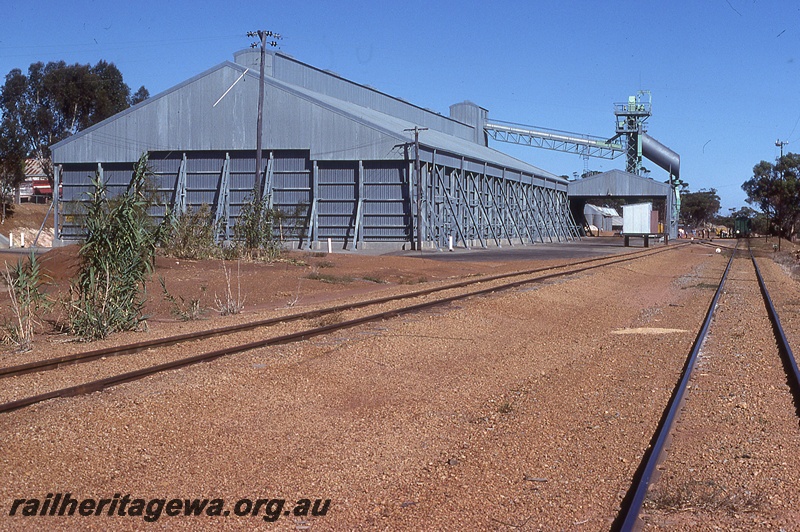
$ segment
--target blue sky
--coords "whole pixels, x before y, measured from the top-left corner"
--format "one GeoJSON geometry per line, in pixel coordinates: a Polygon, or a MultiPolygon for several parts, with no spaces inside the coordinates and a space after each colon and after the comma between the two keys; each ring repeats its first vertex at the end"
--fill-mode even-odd
{"type": "MultiPolygon", "coordinates": [[[[263,28],[283,34],[279,49],[300,60],[447,115],[451,104],[468,99],[489,110],[489,118],[606,137],[614,134],[613,105],[642,90],[651,90],[653,115],[648,121],[648,134],[681,155],[681,175],[692,191],[715,187],[722,200],[722,215],[745,204],[741,184],[751,176],[754,164],[779,156],[776,140],[788,141],[784,151],[800,152],[800,2],[771,0],[575,1],[379,1],[211,2],[153,1],[124,2],[79,0],[71,2],[14,2],[6,6],[0,25],[0,75],[20,67],[24,72],[33,61],[62,61],[94,64],[101,59],[117,64],[132,91],[143,85],[154,95],[228,59],[251,42],[244,33],[263,28]]],[[[584,171],[580,156],[493,142],[491,146],[562,176],[584,171]]],[[[623,157],[612,160],[590,159],[590,170],[625,169],[623,157]]],[[[646,160],[654,179],[667,180],[667,174],[646,160]]]]}

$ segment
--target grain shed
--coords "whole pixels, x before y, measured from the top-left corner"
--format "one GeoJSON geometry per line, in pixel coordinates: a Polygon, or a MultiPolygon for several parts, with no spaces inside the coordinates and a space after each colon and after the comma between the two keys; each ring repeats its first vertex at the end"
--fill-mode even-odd
{"type": "Polygon", "coordinates": [[[112,195],[126,189],[134,162],[146,151],[161,205],[150,213],[159,219],[168,208],[176,214],[208,204],[218,225],[218,240],[230,240],[240,209],[254,190],[261,190],[272,207],[281,211],[285,218],[279,236],[294,247],[313,248],[331,240],[340,248],[355,249],[372,245],[410,246],[420,237],[424,247],[442,249],[450,238],[463,247],[572,240],[578,236],[567,202],[567,180],[488,147],[485,134],[463,118],[487,112],[469,101],[451,106],[449,118],[278,52],[266,53],[261,181],[256,189],[256,133],[260,59],[258,51],[242,50],[229,60],[71,137],[52,146],[56,178],[62,190],[56,217],[57,236],[62,242],[82,238],[78,212],[92,187],[91,177],[99,175],[112,195]],[[419,177],[414,173],[418,147],[419,177]],[[420,133],[415,144],[414,128],[420,133]]]}
{"type": "Polygon", "coordinates": [[[623,171],[615,169],[570,182],[568,186],[568,195],[572,211],[577,219],[584,210],[586,204],[595,204],[610,200],[623,204],[650,202],[658,217],[656,225],[662,224],[663,230],[671,238],[677,238],[677,205],[675,191],[670,184],[657,181],[653,179],[639,176],[623,171]]]}

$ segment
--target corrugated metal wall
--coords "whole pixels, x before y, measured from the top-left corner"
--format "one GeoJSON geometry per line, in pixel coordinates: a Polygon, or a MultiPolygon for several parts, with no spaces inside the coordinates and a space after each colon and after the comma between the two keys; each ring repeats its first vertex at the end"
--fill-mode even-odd
{"type": "MultiPolygon", "coordinates": [[[[411,183],[412,165],[411,161],[313,161],[306,150],[276,150],[265,153],[263,187],[272,207],[283,213],[275,235],[300,247],[310,247],[316,242],[334,241],[351,248],[367,242],[412,242],[415,237],[417,183],[411,183]]],[[[421,175],[423,191],[423,240],[441,248],[446,246],[450,237],[468,247],[493,243],[497,245],[573,239],[578,236],[567,205],[565,190],[541,185],[531,176],[438,152],[429,154],[433,162],[423,163],[421,175]]],[[[220,239],[230,239],[242,207],[253,192],[255,168],[254,153],[244,151],[224,152],[220,151],[150,153],[151,182],[159,203],[149,213],[159,223],[167,211],[195,210],[207,204],[221,225],[220,239]]],[[[132,176],[132,163],[64,164],[59,173],[63,194],[59,206],[60,238],[67,240],[81,238],[81,212],[91,190],[90,177],[98,172],[112,196],[124,191],[132,176]]]]}
{"type": "Polygon", "coordinates": [[[411,210],[410,206],[408,174],[404,164],[392,164],[388,162],[378,163],[365,163],[363,186],[364,217],[363,240],[368,241],[405,242],[410,240],[412,232],[411,210]]]}
{"type": "MultiPolygon", "coordinates": [[[[410,240],[411,222],[406,163],[394,161],[373,161],[368,163],[333,161],[312,162],[305,151],[273,151],[264,155],[264,186],[271,200],[271,205],[284,215],[275,232],[287,241],[297,240],[300,245],[308,245],[309,229],[313,228],[313,239],[351,243],[356,237],[363,242],[400,242],[410,240]],[[356,227],[359,203],[362,209],[360,224],[356,227]]],[[[156,222],[160,222],[168,209],[179,212],[183,194],[185,209],[195,210],[206,204],[216,214],[218,210],[226,211],[227,228],[223,236],[231,237],[242,206],[250,197],[254,188],[255,159],[252,152],[210,152],[157,152],[150,154],[151,184],[159,205],[152,208],[150,212],[156,222]]],[[[125,191],[133,171],[132,163],[68,164],[61,167],[62,200],[60,204],[60,236],[66,240],[81,238],[81,215],[93,189],[89,180],[99,172],[112,197],[125,191]]]]}
{"type": "Polygon", "coordinates": [[[330,238],[337,241],[352,241],[354,236],[357,200],[357,177],[358,169],[357,164],[345,162],[328,162],[319,164],[317,181],[318,203],[316,226],[320,240],[330,238]]]}

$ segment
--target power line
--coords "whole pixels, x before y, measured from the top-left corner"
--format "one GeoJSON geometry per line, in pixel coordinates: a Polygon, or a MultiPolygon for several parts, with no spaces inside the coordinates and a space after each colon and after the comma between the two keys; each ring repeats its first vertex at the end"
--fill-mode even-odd
{"type": "MultiPolygon", "coordinates": [[[[233,35],[226,35],[203,37],[176,39],[143,40],[127,41],[114,41],[109,43],[116,49],[129,46],[135,48],[168,44],[190,44],[200,42],[206,42],[218,40],[227,40],[240,39],[242,34],[235,34],[233,35]]],[[[98,44],[93,41],[78,42],[54,45],[44,45],[4,46],[2,50],[46,50],[50,49],[60,52],[70,52],[72,48],[80,48],[82,52],[84,48],[96,49],[98,44]]],[[[1,57],[11,57],[3,53],[1,57]]]]}
{"type": "Polygon", "coordinates": [[[794,125],[790,133],[786,138],[791,139],[792,136],[797,126],[799,122],[800,124],[800,115],[798,115],[798,117],[794,124],[794,125]]]}

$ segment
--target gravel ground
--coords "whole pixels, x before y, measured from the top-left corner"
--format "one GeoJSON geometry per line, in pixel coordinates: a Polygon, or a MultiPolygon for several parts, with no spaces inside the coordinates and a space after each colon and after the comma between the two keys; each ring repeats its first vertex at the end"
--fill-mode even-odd
{"type": "MultiPolygon", "coordinates": [[[[354,253],[330,254],[294,251],[285,253],[281,261],[270,263],[224,263],[219,260],[181,260],[165,257],[157,257],[155,275],[147,285],[146,326],[142,331],[115,334],[112,338],[91,343],[92,349],[139,341],[257,319],[265,314],[269,316],[288,314],[354,298],[362,299],[376,293],[385,294],[407,292],[487,273],[502,273],[565,262],[546,257],[537,259],[533,250],[525,261],[461,261],[446,263],[426,257],[358,255],[354,253]],[[163,277],[168,293],[178,302],[185,302],[184,308],[193,300],[197,300],[202,312],[201,320],[182,321],[175,316],[176,305],[166,301],[158,279],[163,277]],[[215,298],[225,300],[226,283],[223,266],[230,271],[232,296],[243,304],[242,314],[221,317],[216,309],[215,298]]],[[[23,363],[42,358],[84,351],[87,346],[60,332],[58,324],[65,322],[64,304],[55,304],[50,312],[41,317],[44,324],[36,338],[33,351],[18,353],[9,348],[0,352],[0,364],[5,366],[23,363]]],[[[49,280],[46,291],[53,300],[65,299],[69,291],[70,280],[75,277],[78,264],[77,245],[55,249],[41,256],[42,267],[49,280]]],[[[0,289],[0,321],[10,319],[7,289],[0,289]]],[[[0,261],[14,263],[26,257],[13,253],[0,253],[0,261]]]]}
{"type": "MultiPolygon", "coordinates": [[[[385,287],[373,297],[366,297],[366,293],[345,297],[336,302],[336,306],[345,310],[301,320],[274,323],[269,326],[215,337],[214,350],[246,344],[297,332],[310,328],[324,326],[359,318],[365,315],[390,311],[404,306],[475,291],[475,286],[449,288],[455,284],[451,278],[447,280],[422,284],[385,287]],[[432,290],[440,290],[433,293],[367,307],[346,310],[347,305],[388,296],[402,295],[409,296],[432,290]]],[[[0,390],[0,402],[5,402],[61,389],[147,367],[193,356],[201,352],[208,352],[207,339],[186,344],[149,349],[120,356],[105,356],[86,363],[65,365],[57,371],[47,371],[27,374],[2,380],[4,385],[0,390]]],[[[42,346],[27,353],[7,355],[10,365],[28,362],[64,355],[64,350],[72,353],[82,351],[83,345],[73,342],[55,342],[48,346],[42,346]]],[[[560,269],[536,267],[537,274],[528,274],[484,281],[478,284],[477,289],[486,290],[525,278],[556,272],[560,269]]],[[[158,333],[150,336],[163,337],[166,333],[181,334],[208,329],[208,322],[198,320],[183,323],[178,327],[158,327],[158,333]]],[[[270,312],[268,318],[273,319],[320,308],[325,310],[326,304],[300,307],[286,307],[270,312]]],[[[98,343],[102,347],[107,347],[128,337],[135,342],[141,340],[136,333],[126,333],[98,343]]],[[[252,322],[257,316],[249,315],[230,316],[223,324],[228,327],[241,322],[252,322]]]]}
{"type": "MultiPolygon", "coordinates": [[[[708,338],[702,350],[698,368],[666,460],[661,467],[663,472],[660,481],[652,487],[644,517],[645,529],[685,530],[710,529],[739,530],[797,530],[800,519],[798,483],[800,467],[800,429],[796,410],[749,258],[735,259],[708,338]]],[[[789,281],[774,263],[761,259],[759,265],[776,302],[785,330],[797,331],[791,325],[796,312],[788,312],[800,296],[796,283],[789,281]]]]}
{"type": "MultiPolygon", "coordinates": [[[[117,356],[106,356],[84,363],[67,365],[56,371],[46,371],[26,374],[5,379],[0,390],[0,402],[6,402],[58,390],[156,365],[191,357],[203,352],[238,346],[298,332],[311,328],[335,324],[378,313],[390,311],[408,305],[423,303],[470,292],[476,289],[487,290],[527,278],[556,272],[560,269],[548,269],[537,274],[528,274],[481,282],[478,286],[457,287],[451,288],[455,283],[451,280],[406,287],[398,286],[381,290],[379,294],[363,294],[342,299],[336,306],[346,307],[365,300],[370,301],[392,295],[408,295],[406,299],[358,308],[346,309],[307,319],[273,323],[272,325],[230,334],[221,334],[215,337],[213,348],[209,348],[207,340],[194,341],[117,356]],[[439,292],[412,297],[417,293],[440,288],[439,292]]],[[[49,349],[39,349],[25,355],[26,362],[63,354],[56,352],[55,345],[49,349]]],[[[185,334],[187,329],[204,330],[207,323],[196,321],[181,328],[180,333],[185,334]]],[[[269,318],[279,318],[298,311],[295,307],[287,307],[273,313],[269,318]]],[[[226,320],[226,325],[244,321],[242,315],[233,320],[226,320]]],[[[120,338],[115,337],[104,343],[108,344],[120,338]]],[[[314,308],[304,307],[302,311],[306,312],[314,308]]],[[[325,306],[314,305],[322,310],[325,306]]],[[[77,347],[73,342],[73,351],[77,347]]]]}
{"type": "MultiPolygon", "coordinates": [[[[0,417],[0,529],[251,529],[435,529],[608,530],[673,387],[727,259],[708,247],[695,245],[627,264],[596,270],[568,279],[481,298],[297,344],[264,349],[157,376],[88,396],[52,401],[0,417]],[[172,517],[163,513],[154,524],[136,516],[8,517],[12,501],[70,492],[74,498],[195,498],[224,499],[228,517],[172,517]],[[326,516],[280,515],[275,523],[264,522],[265,506],[257,517],[234,516],[236,500],[285,498],[287,511],[300,499],[331,500],[326,516]]],[[[770,372],[781,371],[780,364],[755,359],[765,348],[747,349],[733,370],[716,369],[723,350],[762,345],[751,339],[752,282],[731,281],[719,313],[734,321],[704,346],[704,380],[695,385],[704,401],[688,400],[687,406],[708,403],[712,413],[722,413],[723,424],[683,430],[719,444],[705,452],[695,470],[731,471],[713,480],[737,497],[727,499],[690,474],[674,493],[742,505],[730,515],[722,503],[716,514],[695,503],[681,507],[665,486],[651,517],[666,529],[696,529],[718,521],[724,529],[793,528],[797,503],[797,416],[791,405],[787,414],[784,385],[770,372]],[[751,423],[763,432],[737,441],[731,429],[751,423]],[[778,429],[788,431],[781,444],[763,443],[778,429]],[[731,386],[745,383],[745,393],[731,386]]],[[[317,266],[286,263],[279,284],[266,284],[253,312],[271,313],[292,291],[286,287],[311,268],[362,278],[379,271],[391,281],[386,285],[363,281],[331,285],[332,291],[302,293],[308,306],[336,298],[363,296],[367,289],[404,290],[403,280],[426,277],[424,284],[472,274],[523,269],[521,264],[455,262],[438,266],[420,259],[326,258],[309,255],[303,259],[317,266]]],[[[777,304],[791,340],[800,297],[797,285],[768,259],[760,264],[777,304]]],[[[156,320],[148,335],[221,324],[216,322],[173,323],[156,320]]],[[[184,277],[189,288],[201,274],[174,269],[172,278],[184,277]]],[[[47,344],[47,350],[81,349],[74,344],[47,344]]],[[[202,352],[216,348],[217,339],[201,343],[202,352]]],[[[18,355],[1,360],[4,364],[28,361],[18,355]]]]}
{"type": "MultiPolygon", "coordinates": [[[[491,296],[298,344],[256,351],[157,376],[92,395],[54,401],[1,416],[0,527],[10,529],[43,528],[140,529],[146,526],[142,517],[7,517],[13,500],[70,492],[74,498],[190,498],[224,498],[228,511],[240,499],[331,500],[325,517],[281,516],[272,526],[281,529],[480,529],[607,530],[674,385],[725,260],[706,247],[690,246],[643,260],[593,271],[570,279],[491,296]]],[[[153,526],[175,529],[263,527],[264,508],[258,517],[161,517],[153,526]]]]}

